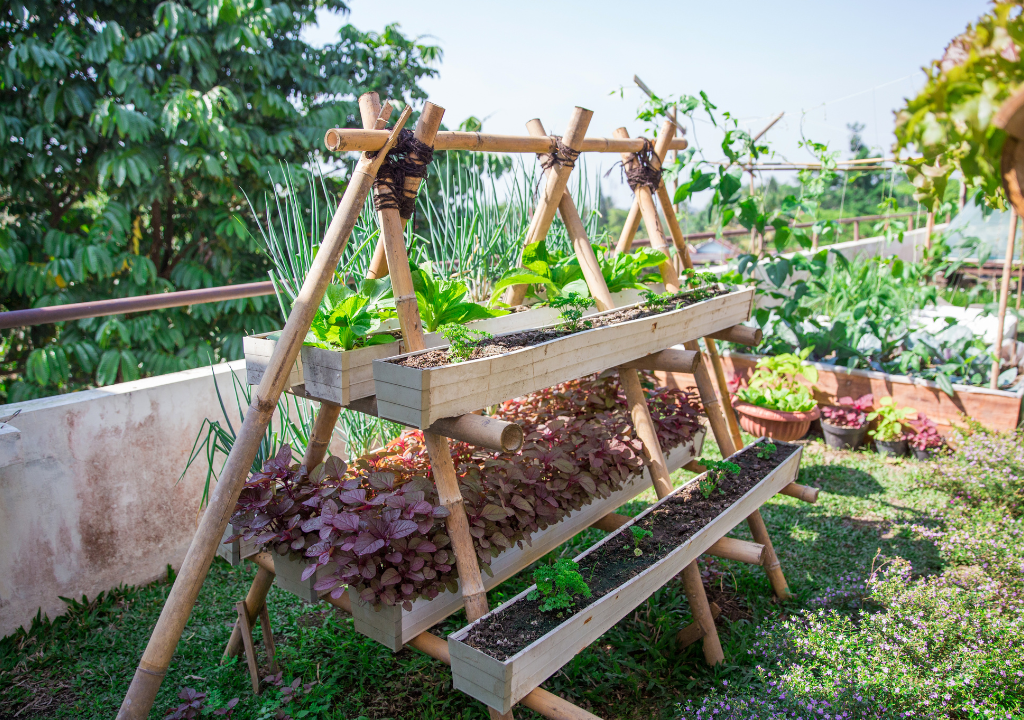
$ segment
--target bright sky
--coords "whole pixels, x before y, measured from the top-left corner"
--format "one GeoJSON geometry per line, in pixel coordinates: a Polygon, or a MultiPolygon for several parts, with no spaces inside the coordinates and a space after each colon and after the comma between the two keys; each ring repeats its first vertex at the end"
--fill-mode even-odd
{"type": "MultiPolygon", "coordinates": [[[[408,36],[426,36],[445,51],[438,78],[422,83],[432,101],[446,108],[445,124],[452,128],[471,114],[485,119],[486,132],[525,134],[525,122],[540,117],[549,133],[560,134],[576,104],[595,111],[588,135],[609,137],[614,129],[625,125],[633,136],[643,129],[634,116],[642,95],[631,80],[636,73],[660,96],[706,92],[720,110],[729,110],[747,131],[757,132],[780,110],[787,114],[767,135],[778,159],[811,160],[810,154],[798,147],[801,134],[847,153],[848,123],[863,122],[865,141],[889,154],[893,139],[893,110],[924,83],[921,68],[940,56],[947,43],[987,9],[987,0],[863,0],[857,3],[813,0],[705,2],[655,0],[635,5],[599,0],[564,2],[522,0],[512,3],[487,1],[350,0],[351,13],[344,17],[323,13],[318,27],[307,34],[312,43],[330,41],[346,21],[363,30],[381,31],[386,24],[397,22],[408,36]],[[625,98],[610,92],[624,86],[625,98]]],[[[709,159],[722,158],[718,136],[710,125],[697,123],[697,138],[709,159]]],[[[626,205],[629,192],[614,173],[603,183],[619,205],[626,205]]],[[[608,168],[619,158],[604,157],[608,168]]]]}

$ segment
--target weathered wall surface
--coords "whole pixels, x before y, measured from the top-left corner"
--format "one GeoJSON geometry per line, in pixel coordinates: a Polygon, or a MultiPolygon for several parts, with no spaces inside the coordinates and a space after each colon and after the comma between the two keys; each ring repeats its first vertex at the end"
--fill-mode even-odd
{"type": "Polygon", "coordinates": [[[232,371],[244,381],[244,361],[204,368],[14,405],[0,406],[0,418],[22,410],[8,425],[0,425],[0,637],[31,621],[39,609],[51,618],[64,612],[60,597],[90,597],[119,585],[147,583],[165,574],[167,565],[179,567],[194,531],[207,465],[201,460],[177,483],[204,418],[223,418],[214,387],[215,377],[236,430],[239,426],[231,380],[232,371]]]}

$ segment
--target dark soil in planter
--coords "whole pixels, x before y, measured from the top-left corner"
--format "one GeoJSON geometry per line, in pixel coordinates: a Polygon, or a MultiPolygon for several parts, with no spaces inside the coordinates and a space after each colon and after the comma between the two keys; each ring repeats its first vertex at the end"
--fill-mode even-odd
{"type": "MultiPolygon", "coordinates": [[[[705,499],[694,482],[647,515],[635,525],[654,532],[652,536],[640,542],[643,555],[635,556],[632,533],[628,529],[580,560],[580,572],[592,592],[592,598],[575,597],[579,613],[606,594],[612,592],[666,556],[721,514],[798,449],[796,445],[776,441],[777,452],[769,459],[757,457],[756,446],[728,459],[741,467],[739,475],[727,475],[709,498],[705,499]]],[[[567,620],[576,613],[541,612],[538,607],[544,599],[530,600],[523,598],[510,607],[479,622],[463,641],[501,661],[506,660],[567,620]]]]}
{"type": "MultiPolygon", "coordinates": [[[[485,340],[476,345],[469,359],[473,360],[505,354],[577,333],[567,330],[549,329],[547,330],[527,330],[485,340]]],[[[728,293],[728,291],[712,289],[707,297],[693,297],[692,291],[678,295],[672,305],[659,309],[647,309],[641,305],[595,317],[586,318],[583,322],[591,322],[590,326],[584,327],[583,331],[662,314],[728,293]]],[[[449,365],[448,348],[438,348],[423,353],[399,359],[387,360],[403,366],[425,369],[449,365]]]]}

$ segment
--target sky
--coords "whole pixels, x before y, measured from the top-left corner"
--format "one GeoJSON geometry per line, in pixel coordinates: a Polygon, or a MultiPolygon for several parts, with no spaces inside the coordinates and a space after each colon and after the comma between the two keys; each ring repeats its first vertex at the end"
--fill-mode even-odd
{"type": "MultiPolygon", "coordinates": [[[[484,131],[525,135],[525,122],[538,116],[549,133],[560,134],[576,105],[595,111],[587,135],[607,136],[623,125],[635,136],[644,126],[634,118],[643,93],[632,82],[635,73],[660,97],[703,92],[722,110],[727,110],[753,134],[781,111],[786,115],[767,135],[777,160],[806,161],[814,159],[798,145],[802,135],[848,154],[849,123],[862,122],[864,141],[889,155],[893,141],[893,111],[924,84],[923,66],[940,57],[947,43],[987,9],[987,0],[864,0],[854,3],[832,0],[773,2],[704,2],[653,0],[640,4],[592,0],[585,2],[422,0],[350,0],[350,14],[320,13],[318,27],[307,30],[307,40],[317,44],[333,40],[341,24],[349,23],[364,31],[380,31],[389,23],[398,23],[405,34],[442,47],[444,54],[437,77],[421,83],[433,102],[446,108],[445,124],[452,129],[470,115],[484,119],[484,131]]],[[[721,159],[720,135],[703,119],[686,135],[692,144],[695,136],[708,160],[721,159]]],[[[630,193],[615,171],[602,183],[617,205],[626,206],[630,193]]],[[[620,158],[602,156],[605,169],[620,158]]]]}

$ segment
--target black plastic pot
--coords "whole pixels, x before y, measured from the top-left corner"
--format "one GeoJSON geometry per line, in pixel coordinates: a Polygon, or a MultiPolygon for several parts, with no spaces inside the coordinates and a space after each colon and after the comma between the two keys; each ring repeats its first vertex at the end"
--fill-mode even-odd
{"type": "Polygon", "coordinates": [[[883,441],[875,440],[875,446],[877,451],[880,455],[894,457],[904,457],[907,453],[908,445],[907,440],[902,439],[895,441],[883,441]]]}
{"type": "Polygon", "coordinates": [[[931,448],[923,449],[913,448],[913,453],[916,459],[922,461],[927,461],[932,459],[936,453],[936,448],[931,448]]]}
{"type": "Polygon", "coordinates": [[[852,428],[832,425],[822,420],[821,425],[825,440],[828,447],[836,449],[855,449],[862,443],[867,430],[867,425],[857,428],[852,428]]]}

